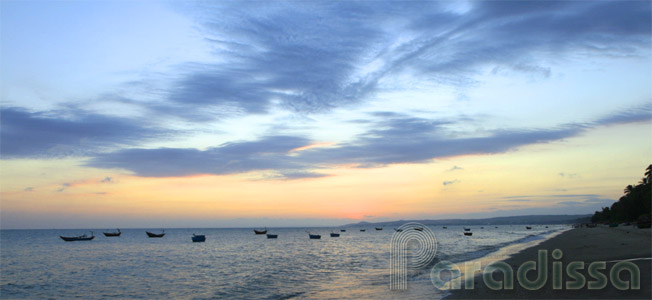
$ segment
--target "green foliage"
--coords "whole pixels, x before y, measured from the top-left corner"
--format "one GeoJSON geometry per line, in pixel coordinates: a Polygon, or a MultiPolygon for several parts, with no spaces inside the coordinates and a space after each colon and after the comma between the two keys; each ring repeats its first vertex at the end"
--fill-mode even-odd
{"type": "Polygon", "coordinates": [[[652,164],[646,168],[645,175],[637,185],[628,185],[624,190],[624,195],[615,203],[610,207],[603,207],[602,211],[596,211],[591,220],[593,222],[619,222],[634,221],[640,218],[649,218],[652,210],[652,164]]]}

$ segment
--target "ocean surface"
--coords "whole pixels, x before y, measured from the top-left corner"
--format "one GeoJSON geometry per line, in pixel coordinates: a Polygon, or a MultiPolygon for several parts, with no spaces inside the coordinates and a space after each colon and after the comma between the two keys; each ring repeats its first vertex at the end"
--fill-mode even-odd
{"type": "MultiPolygon", "coordinates": [[[[267,239],[265,235],[254,235],[252,229],[166,229],[164,238],[148,238],[144,231],[160,232],[160,229],[122,229],[121,237],[104,237],[101,232],[116,229],[94,230],[96,238],[91,241],[64,242],[58,235],[71,236],[83,234],[85,230],[0,230],[0,299],[286,299],[392,299],[401,298],[424,299],[439,299],[447,294],[434,288],[430,282],[428,269],[409,271],[408,291],[391,291],[389,287],[392,228],[377,231],[372,227],[367,227],[365,232],[360,232],[360,227],[348,227],[339,238],[330,238],[329,232],[339,232],[339,228],[269,228],[269,233],[279,234],[278,239],[267,239]],[[191,243],[192,233],[206,234],[206,243],[191,243]],[[323,236],[320,240],[309,240],[306,230],[323,236]]],[[[568,227],[563,225],[535,226],[530,231],[521,225],[489,225],[482,229],[478,226],[472,226],[473,237],[464,236],[462,226],[448,226],[447,230],[439,226],[430,226],[438,241],[437,260],[460,262],[476,259],[508,246],[543,238],[568,227]]]]}

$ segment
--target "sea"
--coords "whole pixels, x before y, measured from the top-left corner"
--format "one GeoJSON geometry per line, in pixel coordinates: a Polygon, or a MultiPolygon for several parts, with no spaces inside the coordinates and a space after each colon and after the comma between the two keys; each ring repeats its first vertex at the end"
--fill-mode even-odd
{"type": "MultiPolygon", "coordinates": [[[[441,299],[449,293],[435,289],[430,280],[430,268],[410,270],[407,290],[390,290],[390,256],[393,228],[378,230],[374,228],[352,227],[335,228],[269,228],[269,233],[278,234],[278,239],[267,239],[265,235],[255,235],[252,228],[226,229],[197,228],[191,229],[166,229],[164,238],[148,238],[145,231],[161,232],[161,229],[122,229],[121,237],[104,237],[102,231],[110,232],[116,229],[94,229],[95,240],[89,241],[64,242],[59,236],[75,236],[91,232],[82,230],[0,230],[0,299],[441,299]],[[192,234],[205,234],[206,242],[192,243],[192,234]],[[322,235],[320,240],[309,239],[307,232],[322,235]],[[340,237],[329,237],[331,232],[341,233],[340,237]]],[[[473,236],[463,236],[463,226],[428,226],[437,239],[436,261],[444,260],[460,263],[485,257],[500,250],[545,239],[569,228],[565,225],[535,225],[530,231],[523,225],[488,225],[483,228],[471,225],[473,236]]]]}

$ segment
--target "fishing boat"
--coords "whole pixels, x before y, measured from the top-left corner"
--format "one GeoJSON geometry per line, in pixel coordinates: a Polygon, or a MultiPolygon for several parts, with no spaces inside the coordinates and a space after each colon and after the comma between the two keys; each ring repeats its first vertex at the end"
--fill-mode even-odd
{"type": "Polygon", "coordinates": [[[158,234],[153,233],[148,231],[146,231],[147,236],[151,238],[162,238],[165,234],[164,230],[163,229],[162,233],[158,234]]]}
{"type": "Polygon", "coordinates": [[[467,236],[472,236],[473,233],[471,232],[464,232],[464,235],[467,236]]]}
{"type": "Polygon", "coordinates": [[[205,242],[206,238],[205,235],[197,235],[193,233],[192,240],[194,242],[205,242]]]}
{"type": "Polygon", "coordinates": [[[375,230],[379,231],[384,229],[381,227],[375,227],[375,230]]]}
{"type": "Polygon", "coordinates": [[[321,239],[321,235],[313,234],[312,234],[308,232],[307,233],[309,234],[309,238],[312,239],[321,239]]]}
{"type": "Polygon", "coordinates": [[[415,227],[414,230],[421,231],[423,231],[423,228],[421,227],[415,227]]]}
{"type": "Polygon", "coordinates": [[[270,239],[276,239],[278,238],[278,234],[266,234],[267,238],[270,239]]]}
{"type": "Polygon", "coordinates": [[[529,226],[526,226],[527,231],[528,230],[531,230],[533,228],[529,226]]]}
{"type": "Polygon", "coordinates": [[[471,231],[471,228],[464,228],[465,231],[471,231]]]}
{"type": "Polygon", "coordinates": [[[346,230],[345,229],[341,229],[340,232],[346,232],[346,230]]]}
{"type": "Polygon", "coordinates": [[[266,226],[264,230],[257,230],[255,229],[253,230],[256,235],[260,235],[265,234],[267,233],[267,229],[266,226]]]}
{"type": "Polygon", "coordinates": [[[60,236],[61,239],[67,242],[74,241],[89,241],[95,238],[94,237],[94,236],[92,231],[90,237],[85,234],[79,236],[69,237],[60,236]]]}
{"type": "Polygon", "coordinates": [[[120,229],[117,229],[117,232],[103,232],[103,234],[107,237],[118,237],[122,234],[121,233],[120,229]]]}
{"type": "Polygon", "coordinates": [[[365,232],[367,230],[365,229],[360,229],[361,232],[365,232]]]}
{"type": "Polygon", "coordinates": [[[338,233],[330,233],[330,237],[340,237],[340,234],[338,233]]]}

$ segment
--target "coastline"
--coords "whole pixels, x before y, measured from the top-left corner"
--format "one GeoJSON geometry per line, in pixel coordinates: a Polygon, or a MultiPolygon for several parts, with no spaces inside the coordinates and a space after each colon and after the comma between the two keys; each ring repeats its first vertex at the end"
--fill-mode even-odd
{"type": "MultiPolygon", "coordinates": [[[[514,289],[491,290],[487,287],[480,272],[476,273],[473,289],[466,289],[452,290],[445,299],[584,299],[613,299],[617,298],[636,299],[652,299],[651,269],[652,246],[651,242],[652,238],[650,229],[639,229],[631,226],[611,228],[605,227],[572,229],[547,239],[536,245],[523,250],[504,259],[498,259],[493,261],[504,261],[514,269],[514,289]],[[640,289],[617,290],[609,280],[607,286],[601,289],[588,289],[586,284],[582,289],[572,290],[566,289],[565,284],[573,279],[568,278],[566,271],[568,264],[575,261],[581,261],[585,263],[584,269],[578,271],[585,277],[587,282],[596,280],[587,273],[588,266],[593,262],[606,261],[606,269],[599,271],[609,279],[609,271],[616,263],[623,260],[631,260],[640,270],[640,289]],[[520,285],[516,275],[518,267],[528,261],[537,261],[537,254],[539,250],[548,250],[548,269],[547,280],[544,286],[535,290],[527,290],[520,285]],[[556,249],[560,249],[563,253],[561,259],[555,260],[562,263],[562,288],[556,290],[552,288],[552,261],[551,252],[556,249]]],[[[536,271],[530,271],[527,277],[532,280],[536,277],[536,271]]],[[[624,271],[620,275],[623,280],[629,280],[628,272],[624,271]]],[[[485,260],[482,264],[483,268],[489,263],[485,260]]],[[[503,277],[495,273],[493,278],[503,277]]]]}

